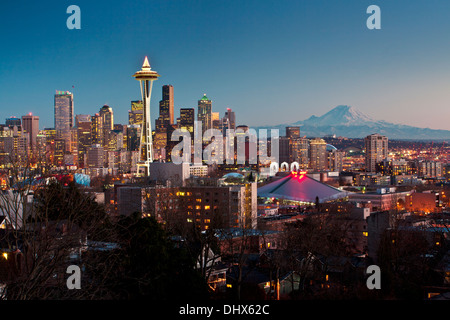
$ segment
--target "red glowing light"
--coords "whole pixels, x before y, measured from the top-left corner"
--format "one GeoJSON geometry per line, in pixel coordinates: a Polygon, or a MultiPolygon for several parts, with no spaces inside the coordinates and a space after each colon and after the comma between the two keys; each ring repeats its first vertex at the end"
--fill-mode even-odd
{"type": "Polygon", "coordinates": [[[291,175],[292,177],[297,179],[298,180],[302,180],[306,173],[306,171],[291,171],[291,175]]]}

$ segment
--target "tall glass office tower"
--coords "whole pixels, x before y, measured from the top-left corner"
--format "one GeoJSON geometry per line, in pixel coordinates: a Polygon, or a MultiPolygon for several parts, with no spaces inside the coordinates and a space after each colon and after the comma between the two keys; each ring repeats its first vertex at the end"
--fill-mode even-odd
{"type": "Polygon", "coordinates": [[[73,126],[74,109],[73,98],[73,94],[68,91],[56,91],[54,98],[54,121],[56,133],[56,138],[64,140],[65,144],[65,151],[70,152],[71,150],[71,130],[73,126]]]}

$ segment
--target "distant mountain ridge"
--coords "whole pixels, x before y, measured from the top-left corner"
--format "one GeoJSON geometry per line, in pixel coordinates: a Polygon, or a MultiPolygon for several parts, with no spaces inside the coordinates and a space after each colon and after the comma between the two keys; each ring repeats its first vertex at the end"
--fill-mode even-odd
{"type": "Polygon", "coordinates": [[[283,124],[263,128],[278,128],[280,131],[280,135],[284,135],[285,127],[290,126],[300,126],[300,131],[302,136],[313,137],[321,137],[329,135],[333,135],[351,138],[361,138],[374,133],[378,133],[386,136],[390,139],[409,140],[450,140],[450,130],[445,130],[415,127],[407,125],[390,123],[382,120],[375,120],[356,109],[350,106],[344,105],[340,105],[319,117],[314,115],[307,119],[287,124],[283,124]]]}

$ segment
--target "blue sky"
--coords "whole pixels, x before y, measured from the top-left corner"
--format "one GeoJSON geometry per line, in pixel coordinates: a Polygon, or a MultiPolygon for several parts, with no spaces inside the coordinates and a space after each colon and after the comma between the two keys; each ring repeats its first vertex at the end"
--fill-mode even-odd
{"type": "Polygon", "coordinates": [[[74,92],[75,114],[94,114],[106,103],[114,109],[116,123],[126,123],[131,100],[140,99],[139,85],[131,76],[142,64],[144,56],[148,55],[152,68],[162,75],[154,84],[151,103],[153,119],[157,116],[162,84],[174,85],[176,118],[181,107],[194,107],[205,92],[213,101],[213,110],[222,116],[228,107],[236,111],[237,123],[254,126],[295,122],[313,115],[321,115],[339,104],[348,104],[376,119],[430,128],[450,129],[450,0],[397,0],[393,1],[375,0],[295,0],[287,1],[245,0],[207,1],[173,0],[132,1],[28,1],[0,0],[0,124],[9,116],[20,116],[30,112],[40,116],[40,127],[53,127],[53,96],[56,90],[70,90],[74,92]],[[367,8],[371,3],[381,7],[381,30],[370,30],[366,28],[367,8]],[[81,8],[81,30],[70,30],[66,28],[67,8],[72,3],[81,8]]]}

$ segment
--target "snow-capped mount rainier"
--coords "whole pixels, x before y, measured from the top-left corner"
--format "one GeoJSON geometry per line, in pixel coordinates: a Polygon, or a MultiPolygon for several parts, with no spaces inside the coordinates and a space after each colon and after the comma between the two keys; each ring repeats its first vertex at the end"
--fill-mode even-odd
{"type": "Polygon", "coordinates": [[[368,123],[372,123],[377,122],[353,107],[344,105],[340,105],[331,110],[325,114],[319,117],[314,115],[307,119],[303,121],[298,121],[297,124],[306,124],[317,127],[342,126],[351,126],[364,124],[368,123]]]}
{"type": "Polygon", "coordinates": [[[278,128],[280,131],[280,135],[284,135],[286,126],[300,126],[301,135],[309,137],[323,137],[329,135],[333,135],[351,138],[361,138],[374,133],[378,133],[386,136],[390,139],[423,140],[450,140],[450,130],[444,130],[414,127],[407,125],[390,123],[382,120],[375,120],[356,109],[350,106],[344,105],[340,105],[319,117],[314,115],[305,120],[264,128],[278,128]]]}

